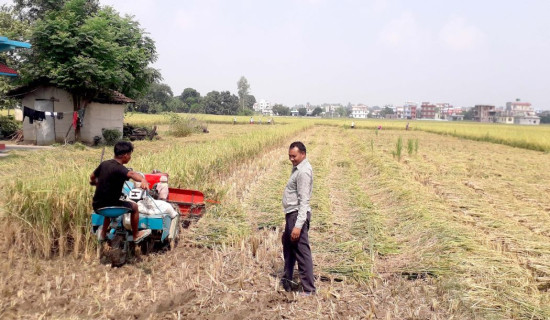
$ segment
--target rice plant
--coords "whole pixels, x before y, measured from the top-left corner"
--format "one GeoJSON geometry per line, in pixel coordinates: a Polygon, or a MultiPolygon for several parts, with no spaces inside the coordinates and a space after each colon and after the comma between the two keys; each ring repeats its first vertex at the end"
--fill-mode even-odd
{"type": "Polygon", "coordinates": [[[410,157],[413,154],[414,150],[414,143],[412,139],[408,139],[407,142],[407,150],[410,157]]]}
{"type": "Polygon", "coordinates": [[[396,147],[394,151],[392,151],[392,155],[395,157],[397,157],[398,162],[400,162],[402,154],[403,143],[402,142],[402,138],[403,137],[399,136],[397,141],[396,143],[396,147]]]}
{"type": "Polygon", "coordinates": [[[374,143],[372,138],[370,141],[371,151],[371,153],[374,153],[374,143]]]}
{"type": "MultiPolygon", "coordinates": [[[[88,184],[89,175],[98,164],[100,153],[99,149],[87,148],[83,150],[73,147],[58,147],[53,150],[41,152],[32,157],[13,158],[0,163],[3,184],[0,199],[11,222],[20,225],[23,231],[21,237],[27,239],[24,247],[44,257],[67,254],[73,251],[77,255],[82,253],[86,254],[92,244],[89,223],[91,208],[91,199],[94,191],[88,184]]],[[[159,169],[170,174],[171,186],[205,191],[207,197],[214,200],[220,200],[224,196],[226,187],[218,183],[220,177],[227,174],[244,159],[250,158],[265,149],[277,144],[311,125],[303,122],[282,126],[266,126],[259,130],[239,131],[240,135],[235,136],[226,133],[225,139],[219,139],[220,135],[205,135],[207,143],[187,143],[181,138],[165,138],[159,141],[135,141],[135,149],[132,161],[129,165],[138,171],[147,172],[153,169],[159,169]]]]}

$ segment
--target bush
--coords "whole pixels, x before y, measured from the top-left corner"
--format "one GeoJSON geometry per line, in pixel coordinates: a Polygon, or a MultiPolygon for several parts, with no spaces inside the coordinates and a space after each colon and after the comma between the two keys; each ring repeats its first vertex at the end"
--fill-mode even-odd
{"type": "Polygon", "coordinates": [[[103,129],[102,132],[102,134],[106,144],[109,145],[114,145],[120,140],[122,135],[120,131],[117,129],[103,129]]]}
{"type": "Polygon", "coordinates": [[[12,135],[18,130],[20,129],[20,123],[17,121],[9,117],[5,116],[0,116],[0,136],[8,137],[12,135]]]}
{"type": "Polygon", "coordinates": [[[168,114],[169,119],[170,123],[169,128],[169,134],[178,137],[185,137],[190,135],[196,132],[203,132],[203,124],[195,118],[185,117],[180,116],[176,114],[168,114]]]}

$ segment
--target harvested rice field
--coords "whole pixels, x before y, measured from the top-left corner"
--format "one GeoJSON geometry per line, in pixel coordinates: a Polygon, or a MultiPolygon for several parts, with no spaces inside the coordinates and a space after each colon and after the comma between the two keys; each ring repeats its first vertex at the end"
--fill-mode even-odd
{"type": "MultiPolygon", "coordinates": [[[[204,118],[211,133],[178,138],[168,136],[161,126],[161,140],[137,142],[130,167],[147,173],[156,168],[169,173],[174,186],[200,190],[220,204],[209,204],[205,216],[181,231],[176,249],[139,255],[136,260],[117,269],[100,263],[95,254],[96,243],[89,227],[93,190],[86,181],[99,162],[102,149],[76,145],[35,152],[18,151],[0,160],[0,215],[5,227],[0,238],[0,319],[431,319],[550,319],[550,153],[420,130],[405,131],[400,121],[391,129],[375,131],[366,120],[352,130],[340,122],[276,119],[275,125],[232,125],[233,117],[204,118]],[[280,200],[291,169],[287,153],[290,142],[303,141],[315,173],[310,236],[318,294],[308,297],[285,292],[279,282],[283,272],[281,230],[285,224],[280,200]]],[[[539,131],[529,128],[539,141],[550,141],[546,126],[539,131]]],[[[138,115],[141,123],[155,123],[146,117],[138,115]]]]}

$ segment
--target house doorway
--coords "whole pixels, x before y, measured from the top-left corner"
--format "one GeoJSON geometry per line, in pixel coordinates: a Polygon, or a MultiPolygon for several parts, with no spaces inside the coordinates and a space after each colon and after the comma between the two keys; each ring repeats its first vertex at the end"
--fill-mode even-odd
{"type": "MultiPolygon", "coordinates": [[[[34,122],[36,130],[36,141],[37,145],[52,145],[55,141],[55,118],[47,115],[44,121],[38,121],[34,122]]],[[[54,105],[52,100],[36,99],[34,105],[34,109],[38,111],[53,112],[54,105]]]]}

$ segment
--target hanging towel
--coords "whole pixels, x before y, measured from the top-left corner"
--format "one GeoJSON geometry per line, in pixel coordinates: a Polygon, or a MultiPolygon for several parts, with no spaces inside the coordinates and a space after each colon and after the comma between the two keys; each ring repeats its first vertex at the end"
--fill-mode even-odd
{"type": "Polygon", "coordinates": [[[25,106],[24,105],[23,114],[23,122],[26,116],[27,117],[29,118],[29,123],[32,124],[33,124],[34,118],[34,114],[35,110],[29,108],[25,106]]]}
{"type": "Polygon", "coordinates": [[[85,110],[87,109],[81,109],[77,111],[78,115],[78,125],[79,127],[83,127],[83,122],[85,114],[85,110]]]}
{"type": "Polygon", "coordinates": [[[41,121],[45,120],[46,116],[44,111],[40,111],[34,110],[34,120],[41,121]]]}
{"type": "Polygon", "coordinates": [[[72,125],[75,130],[76,130],[78,118],[78,114],[75,110],[75,112],[73,112],[73,118],[72,125]]]}

